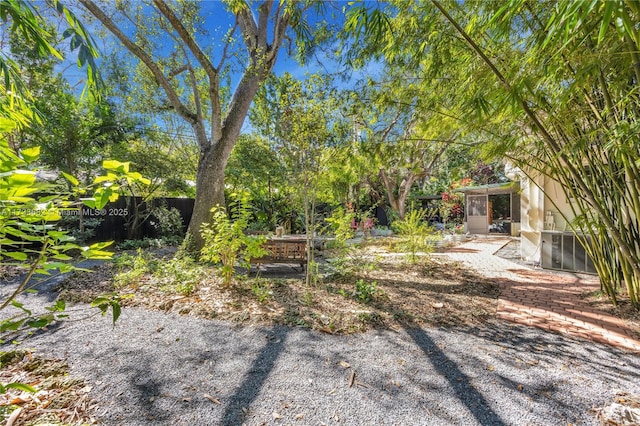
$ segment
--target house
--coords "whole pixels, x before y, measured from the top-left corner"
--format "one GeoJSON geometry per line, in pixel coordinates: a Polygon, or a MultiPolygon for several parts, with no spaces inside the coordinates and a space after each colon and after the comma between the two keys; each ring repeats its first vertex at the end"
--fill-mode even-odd
{"type": "Polygon", "coordinates": [[[474,234],[484,234],[497,233],[517,236],[520,231],[521,213],[520,188],[518,180],[510,182],[457,188],[454,192],[462,192],[465,196],[465,212],[464,223],[466,232],[474,234]]]}
{"type": "Polygon", "coordinates": [[[537,264],[544,268],[595,273],[595,269],[584,248],[568,224],[574,217],[571,207],[571,200],[567,198],[559,182],[542,174],[528,176],[521,170],[507,163],[505,167],[505,175],[511,179],[519,181],[520,191],[519,195],[520,213],[521,259],[537,264]]]}

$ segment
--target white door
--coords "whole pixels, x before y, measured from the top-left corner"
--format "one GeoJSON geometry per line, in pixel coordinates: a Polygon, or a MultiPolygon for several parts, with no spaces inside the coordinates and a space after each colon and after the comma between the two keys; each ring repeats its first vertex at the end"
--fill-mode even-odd
{"type": "Polygon", "coordinates": [[[487,213],[488,197],[485,195],[469,195],[467,198],[467,222],[468,232],[475,234],[488,234],[488,224],[487,213]]]}

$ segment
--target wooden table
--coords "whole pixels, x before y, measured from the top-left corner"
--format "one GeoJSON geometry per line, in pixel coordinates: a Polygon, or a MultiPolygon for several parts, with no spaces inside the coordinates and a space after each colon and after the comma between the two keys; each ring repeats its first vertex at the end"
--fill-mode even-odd
{"type": "Polygon", "coordinates": [[[259,258],[251,259],[251,263],[259,265],[273,263],[291,263],[300,264],[303,268],[307,261],[306,248],[306,236],[293,235],[293,236],[274,237],[267,239],[263,246],[269,253],[259,258]]]}

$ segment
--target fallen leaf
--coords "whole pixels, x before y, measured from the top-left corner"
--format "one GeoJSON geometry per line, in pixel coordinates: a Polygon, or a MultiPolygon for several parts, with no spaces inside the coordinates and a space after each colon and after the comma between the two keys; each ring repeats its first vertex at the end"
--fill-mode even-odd
{"type": "Polygon", "coordinates": [[[20,397],[16,397],[11,400],[8,405],[17,405],[22,404],[27,402],[29,401],[20,397]]]}
{"type": "Polygon", "coordinates": [[[341,366],[346,369],[346,368],[350,368],[350,364],[345,361],[340,361],[339,364],[341,366]]]}
{"type": "Polygon", "coordinates": [[[272,415],[274,419],[282,419],[282,415],[278,414],[280,413],[274,412],[273,411],[272,415]]]}
{"type": "Polygon", "coordinates": [[[490,371],[494,371],[495,369],[496,368],[492,365],[490,365],[487,369],[490,371]]]}
{"type": "Polygon", "coordinates": [[[205,393],[203,396],[207,399],[216,404],[221,405],[221,404],[220,400],[216,398],[209,394],[205,393]]]}
{"type": "Polygon", "coordinates": [[[432,307],[437,309],[445,307],[444,306],[444,304],[440,302],[436,303],[432,303],[432,307]]]}
{"type": "Polygon", "coordinates": [[[191,402],[191,398],[186,397],[181,400],[184,402],[191,402]]]}
{"type": "Polygon", "coordinates": [[[300,420],[304,418],[304,414],[299,414],[295,416],[295,418],[296,420],[300,420]]]}
{"type": "Polygon", "coordinates": [[[352,387],[354,383],[355,377],[355,371],[351,371],[349,378],[349,387],[352,387]]]}
{"type": "Polygon", "coordinates": [[[518,384],[517,388],[519,391],[523,391],[524,388],[522,384],[518,384]]]}

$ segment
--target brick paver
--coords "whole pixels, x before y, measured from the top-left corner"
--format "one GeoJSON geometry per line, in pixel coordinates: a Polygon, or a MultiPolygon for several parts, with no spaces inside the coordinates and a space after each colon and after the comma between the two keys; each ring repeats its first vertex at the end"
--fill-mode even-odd
{"type": "Polygon", "coordinates": [[[640,352],[640,342],[624,321],[590,307],[579,295],[586,290],[599,290],[599,281],[595,275],[561,273],[531,269],[494,255],[502,246],[510,241],[507,237],[487,237],[466,242],[448,250],[443,254],[454,260],[463,262],[484,276],[495,280],[501,286],[501,294],[498,301],[497,318],[550,331],[588,339],[595,342],[607,344],[633,351],[640,352]]]}

